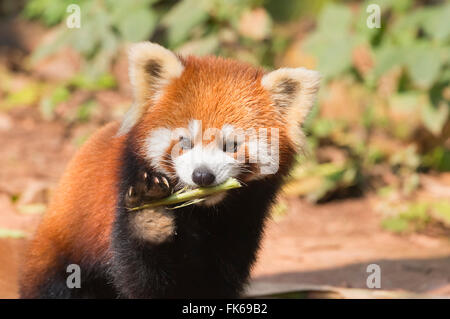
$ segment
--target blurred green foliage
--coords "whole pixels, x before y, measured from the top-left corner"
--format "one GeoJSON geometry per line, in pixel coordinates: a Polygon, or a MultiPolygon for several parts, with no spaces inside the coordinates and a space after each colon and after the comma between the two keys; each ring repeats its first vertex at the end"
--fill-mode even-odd
{"type": "Polygon", "coordinates": [[[69,15],[65,10],[72,1],[44,0],[30,0],[24,10],[24,16],[31,19],[38,19],[49,26],[59,24],[60,33],[56,40],[49,44],[40,47],[34,54],[33,59],[38,60],[50,54],[62,46],[69,45],[84,55],[90,63],[86,71],[99,73],[107,71],[121,44],[125,42],[134,42],[153,39],[172,49],[184,49],[190,53],[201,54],[212,54],[233,55],[233,49],[237,43],[247,50],[241,54],[253,63],[267,62],[271,67],[273,60],[270,56],[273,46],[269,37],[271,21],[270,16],[264,11],[260,11],[259,22],[255,27],[265,29],[261,38],[255,39],[240,37],[239,24],[240,19],[244,13],[261,5],[263,1],[257,0],[193,0],[171,1],[145,0],[131,1],[109,0],[81,0],[76,3],[80,6],[82,27],[78,29],[72,29],[66,28],[64,19],[69,15]]]}
{"type": "MultiPolygon", "coordinates": [[[[317,114],[308,124],[313,144],[312,153],[318,154],[322,146],[330,144],[345,152],[346,164],[330,163],[337,169],[347,165],[358,171],[353,181],[364,187],[376,178],[374,168],[384,165],[384,172],[394,173],[399,179],[399,187],[405,196],[421,185],[417,172],[424,172],[428,170],[449,171],[449,135],[450,67],[449,63],[450,45],[450,3],[443,2],[423,7],[418,1],[405,0],[400,1],[368,1],[356,7],[334,3],[325,6],[318,16],[316,28],[302,43],[302,49],[317,59],[317,67],[323,75],[324,81],[320,98],[328,102],[319,103],[317,114]],[[366,9],[369,4],[378,4],[381,9],[381,27],[372,29],[367,26],[368,13],[366,9]]],[[[335,182],[333,187],[328,181],[320,183],[320,191],[325,193],[352,186],[352,183],[335,182]]],[[[330,165],[317,159],[316,166],[330,165]]],[[[311,172],[311,176],[318,177],[317,172],[311,172]]],[[[314,201],[324,196],[314,196],[314,201]]]]}
{"type": "Polygon", "coordinates": [[[304,45],[306,49],[319,59],[318,68],[323,74],[325,79],[329,80],[350,72],[356,73],[369,88],[373,89],[385,74],[393,68],[401,68],[403,80],[393,98],[397,99],[393,105],[408,103],[407,108],[413,108],[420,104],[422,117],[423,124],[433,133],[439,135],[448,117],[448,107],[444,107],[441,89],[448,85],[450,78],[449,56],[450,52],[450,3],[437,6],[423,7],[412,9],[413,1],[402,1],[403,5],[399,8],[397,2],[377,1],[368,1],[366,5],[362,5],[357,15],[352,13],[348,6],[333,4],[326,7],[319,16],[317,29],[309,36],[304,45]],[[379,2],[383,13],[389,12],[389,17],[382,21],[382,27],[371,29],[367,27],[366,20],[368,15],[364,9],[367,5],[379,2]],[[370,48],[369,53],[376,62],[373,68],[366,72],[358,68],[357,61],[352,61],[353,50],[359,46],[370,48]]]}
{"type": "MultiPolygon", "coordinates": [[[[26,18],[37,19],[58,30],[59,34],[54,41],[39,48],[32,54],[35,62],[64,46],[70,46],[85,58],[84,69],[74,79],[57,87],[41,101],[42,112],[48,119],[59,103],[67,99],[72,91],[77,89],[100,90],[114,87],[115,81],[109,72],[124,43],[151,40],[184,54],[215,54],[235,58],[268,68],[285,66],[317,68],[323,74],[323,83],[317,104],[304,126],[308,136],[304,154],[298,158],[300,163],[286,189],[286,193],[304,197],[314,202],[330,199],[334,196],[351,196],[367,190],[377,190],[388,186],[408,198],[420,185],[420,173],[450,171],[450,105],[450,5],[448,1],[383,0],[357,1],[219,0],[146,0],[130,1],[108,0],[81,0],[77,2],[81,8],[81,29],[68,29],[65,25],[66,9],[71,0],[30,0],[22,13],[26,18]],[[371,13],[366,11],[369,4],[378,4],[381,9],[381,28],[368,28],[367,21],[371,13]]],[[[411,223],[423,225],[422,213],[424,207],[413,203],[412,207],[385,221],[385,228],[395,230],[410,228],[411,223]]],[[[86,121],[95,104],[89,102],[80,109],[75,120],[86,121]]],[[[9,96],[11,106],[18,99],[34,99],[32,91],[9,96]]]]}
{"type": "Polygon", "coordinates": [[[92,1],[82,0],[77,3],[80,7],[81,19],[81,28],[67,28],[64,19],[70,14],[65,10],[72,1],[42,0],[30,0],[24,10],[24,16],[30,18],[38,18],[48,25],[60,24],[59,33],[55,40],[49,44],[41,46],[33,55],[33,61],[37,61],[50,54],[62,46],[70,46],[82,54],[88,62],[83,72],[94,78],[100,76],[107,72],[119,48],[120,42],[125,41],[135,42],[147,39],[154,32],[157,21],[157,15],[150,5],[157,1],[151,0],[128,1],[108,0],[103,1],[97,0],[92,1]]]}
{"type": "Polygon", "coordinates": [[[404,233],[422,231],[431,224],[435,226],[450,228],[450,200],[436,200],[434,201],[412,201],[399,210],[399,213],[389,217],[386,217],[382,222],[382,227],[387,230],[397,233],[404,233]]]}

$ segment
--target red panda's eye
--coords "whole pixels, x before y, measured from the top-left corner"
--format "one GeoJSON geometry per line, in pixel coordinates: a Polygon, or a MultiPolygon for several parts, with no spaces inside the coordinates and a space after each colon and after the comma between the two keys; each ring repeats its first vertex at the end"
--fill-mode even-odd
{"type": "Polygon", "coordinates": [[[184,150],[188,150],[193,148],[193,144],[191,140],[189,138],[185,137],[180,137],[179,141],[180,143],[181,148],[184,150]]]}

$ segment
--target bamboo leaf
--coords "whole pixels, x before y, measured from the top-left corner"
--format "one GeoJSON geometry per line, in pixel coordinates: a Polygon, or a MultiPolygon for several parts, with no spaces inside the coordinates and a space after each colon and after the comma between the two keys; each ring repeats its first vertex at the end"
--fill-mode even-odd
{"type": "Polygon", "coordinates": [[[130,211],[136,211],[144,209],[170,205],[175,204],[191,201],[191,203],[186,205],[181,205],[177,208],[193,204],[198,202],[197,199],[203,199],[211,195],[233,189],[241,187],[241,184],[237,180],[233,178],[229,178],[226,182],[215,186],[198,188],[181,192],[177,192],[163,199],[158,200],[141,206],[127,209],[130,211]]]}

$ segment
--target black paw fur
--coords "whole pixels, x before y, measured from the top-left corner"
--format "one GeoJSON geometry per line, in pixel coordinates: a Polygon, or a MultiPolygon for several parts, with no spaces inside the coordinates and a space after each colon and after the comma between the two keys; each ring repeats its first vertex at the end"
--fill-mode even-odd
{"type": "Polygon", "coordinates": [[[138,178],[135,183],[129,186],[126,192],[124,201],[127,208],[130,208],[145,204],[151,201],[169,196],[172,192],[173,188],[170,184],[169,180],[164,174],[158,173],[151,173],[147,171],[144,171],[139,174],[138,178]]]}

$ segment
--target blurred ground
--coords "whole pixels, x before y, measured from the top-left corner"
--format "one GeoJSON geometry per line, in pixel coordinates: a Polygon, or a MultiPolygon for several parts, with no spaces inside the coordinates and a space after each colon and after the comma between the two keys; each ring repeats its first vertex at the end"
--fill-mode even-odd
{"type": "MultiPolygon", "coordinates": [[[[375,263],[382,267],[382,289],[404,289],[409,291],[450,296],[450,248],[448,238],[421,234],[397,235],[382,230],[380,226],[381,216],[372,210],[370,197],[350,199],[315,205],[293,198],[288,199],[288,212],[283,216],[269,222],[259,259],[253,273],[254,281],[262,283],[312,284],[359,288],[365,288],[367,275],[365,271],[368,264],[375,263]]],[[[22,230],[28,234],[33,232],[41,213],[39,206],[27,204],[49,195],[44,192],[55,185],[67,162],[76,150],[72,140],[75,133],[90,128],[88,123],[70,131],[62,123],[41,121],[34,109],[21,109],[1,115],[0,120],[0,169],[0,228],[22,230]],[[22,191],[22,195],[18,202],[12,203],[11,197],[22,191]]],[[[17,279],[20,259],[26,239],[2,238],[0,242],[0,297],[17,297],[17,279]]]]}
{"type": "Polygon", "coordinates": [[[296,199],[289,199],[290,210],[286,217],[278,222],[272,221],[269,225],[261,254],[253,274],[254,280],[259,283],[286,284],[286,287],[294,287],[307,284],[324,285],[352,288],[367,288],[366,281],[368,275],[366,271],[368,264],[378,264],[381,268],[381,289],[400,289],[414,292],[450,296],[450,249],[447,238],[440,238],[417,234],[399,236],[380,229],[380,216],[373,211],[369,199],[353,199],[319,205],[312,205],[296,199]]]}

